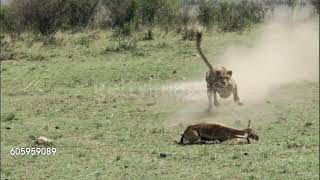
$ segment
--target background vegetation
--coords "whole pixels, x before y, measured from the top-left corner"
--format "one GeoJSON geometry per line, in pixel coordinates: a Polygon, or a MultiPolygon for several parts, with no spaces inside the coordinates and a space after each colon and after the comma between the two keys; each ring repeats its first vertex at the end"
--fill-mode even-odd
{"type": "Polygon", "coordinates": [[[142,27],[146,27],[149,32],[155,27],[160,27],[164,30],[184,28],[198,24],[210,28],[215,27],[221,31],[240,31],[253,24],[262,22],[268,13],[272,12],[276,5],[280,5],[289,7],[293,9],[307,5],[312,6],[317,10],[319,9],[319,1],[309,0],[300,1],[296,0],[285,0],[271,1],[267,0],[259,1],[251,1],[247,0],[235,1],[217,1],[209,0],[187,1],[153,0],[53,0],[48,1],[38,0],[26,0],[22,1],[16,0],[11,0],[9,4],[1,6],[1,26],[3,32],[18,33],[31,30],[36,33],[46,36],[52,36],[59,30],[78,30],[89,27],[110,28],[117,32],[115,34],[128,35],[134,31],[140,31],[142,27]]]}

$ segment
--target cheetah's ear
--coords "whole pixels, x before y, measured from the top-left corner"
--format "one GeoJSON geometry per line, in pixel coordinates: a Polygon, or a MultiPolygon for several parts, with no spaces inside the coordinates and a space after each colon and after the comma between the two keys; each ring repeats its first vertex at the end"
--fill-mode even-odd
{"type": "Polygon", "coordinates": [[[231,76],[232,76],[232,71],[230,70],[226,72],[228,73],[227,74],[231,76]]]}

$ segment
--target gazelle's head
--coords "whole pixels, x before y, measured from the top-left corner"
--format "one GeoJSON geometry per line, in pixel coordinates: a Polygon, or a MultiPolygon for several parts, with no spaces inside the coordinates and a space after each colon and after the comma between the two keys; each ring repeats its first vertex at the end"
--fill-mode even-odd
{"type": "Polygon", "coordinates": [[[245,130],[244,128],[245,134],[245,138],[251,138],[249,139],[259,140],[259,136],[257,134],[254,130],[250,128],[251,120],[249,120],[248,125],[248,126],[245,130]]]}

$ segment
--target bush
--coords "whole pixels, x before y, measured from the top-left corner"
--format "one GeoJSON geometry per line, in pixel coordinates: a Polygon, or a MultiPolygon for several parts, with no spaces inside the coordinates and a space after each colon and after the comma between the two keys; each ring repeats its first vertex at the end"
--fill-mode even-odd
{"type": "Polygon", "coordinates": [[[62,23],[69,29],[70,28],[86,27],[89,23],[89,22],[93,20],[94,15],[99,2],[99,0],[66,0],[63,8],[65,9],[63,15],[59,15],[64,17],[62,18],[66,20],[62,23]]]}
{"type": "Polygon", "coordinates": [[[188,4],[184,4],[180,7],[179,11],[177,19],[178,17],[178,23],[180,26],[187,27],[189,24],[191,20],[191,6],[187,5],[188,4]]]}
{"type": "Polygon", "coordinates": [[[134,29],[134,27],[132,23],[128,22],[123,25],[114,27],[113,32],[113,37],[127,36],[131,35],[134,29]]]}
{"type": "Polygon", "coordinates": [[[318,14],[320,14],[320,1],[318,0],[311,0],[311,4],[315,9],[318,14]]]}
{"type": "Polygon", "coordinates": [[[105,24],[110,27],[113,28],[114,32],[114,36],[126,36],[130,35],[133,29],[134,25],[134,21],[136,10],[136,1],[134,0],[102,0],[102,4],[107,13],[108,18],[106,23],[105,24]]]}
{"type": "Polygon", "coordinates": [[[108,12],[108,16],[107,23],[109,27],[113,28],[115,37],[120,35],[125,36],[130,35],[133,31],[138,29],[142,26],[146,26],[148,30],[147,35],[147,39],[152,39],[152,29],[155,25],[159,25],[167,30],[171,24],[174,24],[178,6],[178,2],[167,0],[103,0],[103,5],[107,12],[108,12]]]}
{"type": "Polygon", "coordinates": [[[18,0],[12,0],[11,7],[18,16],[22,19],[25,26],[31,28],[35,31],[40,33],[45,36],[54,34],[61,26],[64,19],[62,15],[64,10],[64,0],[52,0],[48,1],[38,0],[25,0],[22,2],[18,0]]]}
{"type": "Polygon", "coordinates": [[[228,1],[220,1],[214,3],[211,1],[201,0],[198,10],[198,20],[202,25],[211,28],[214,24],[219,30],[224,31],[234,31],[243,30],[244,28],[256,23],[263,21],[267,10],[263,5],[257,2],[249,1],[244,0],[240,2],[228,1]]]}
{"type": "Polygon", "coordinates": [[[241,30],[250,25],[250,19],[246,15],[248,11],[249,10],[244,9],[240,9],[244,7],[242,3],[238,4],[234,2],[221,2],[223,3],[219,3],[219,5],[216,9],[216,14],[217,12],[216,18],[218,29],[222,31],[234,31],[241,30]]]}
{"type": "Polygon", "coordinates": [[[19,25],[19,21],[16,14],[15,13],[12,9],[7,6],[1,6],[0,9],[0,23],[1,31],[4,32],[13,32],[17,30],[18,29],[17,26],[19,25]]]}
{"type": "Polygon", "coordinates": [[[178,1],[166,0],[162,0],[164,1],[160,2],[160,7],[157,12],[156,15],[156,20],[157,24],[167,32],[171,26],[175,26],[177,21],[179,7],[180,3],[179,5],[178,1]]]}
{"type": "Polygon", "coordinates": [[[109,14],[110,23],[109,26],[113,28],[118,27],[124,27],[125,25],[130,23],[133,19],[135,15],[136,9],[136,4],[135,0],[103,0],[103,5],[109,14]]]}
{"type": "Polygon", "coordinates": [[[137,42],[135,38],[127,37],[119,37],[115,39],[114,39],[113,43],[110,46],[106,47],[102,53],[105,54],[109,53],[110,52],[116,52],[127,51],[136,50],[137,46],[137,42]]]}
{"type": "Polygon", "coordinates": [[[222,31],[234,31],[241,30],[248,26],[262,21],[266,12],[265,7],[255,1],[243,0],[239,2],[235,1],[192,0],[184,1],[160,0],[22,0],[11,0],[10,7],[1,7],[0,20],[4,31],[11,31],[20,32],[24,30],[32,30],[34,32],[50,38],[59,30],[63,30],[70,29],[77,30],[85,27],[96,18],[103,18],[100,23],[108,27],[112,28],[115,36],[128,36],[134,31],[144,26],[147,27],[146,39],[153,39],[152,34],[153,27],[157,26],[168,32],[170,27],[177,27],[185,32],[186,37],[192,37],[192,33],[188,33],[186,29],[196,19],[204,26],[208,28],[215,27],[222,31]],[[197,8],[197,16],[193,10],[197,8]]]}
{"type": "Polygon", "coordinates": [[[16,14],[17,19],[21,20],[21,25],[23,30],[27,29],[31,29],[35,32],[45,36],[53,36],[58,30],[62,29],[66,29],[80,27],[84,27],[88,24],[89,20],[93,17],[94,11],[98,3],[98,0],[46,0],[48,1],[40,0],[26,0],[22,1],[18,0],[13,0],[10,4],[13,14],[16,14]]]}
{"type": "Polygon", "coordinates": [[[198,21],[204,26],[210,28],[214,24],[216,12],[217,8],[213,2],[214,1],[201,0],[199,4],[198,11],[198,21]]]}
{"type": "Polygon", "coordinates": [[[1,51],[0,52],[0,61],[9,60],[15,59],[16,54],[15,49],[12,43],[12,41],[8,36],[0,35],[0,42],[1,40],[0,47],[1,51]]]}
{"type": "Polygon", "coordinates": [[[139,0],[138,3],[138,13],[139,19],[140,19],[142,24],[145,25],[150,26],[154,26],[156,15],[158,11],[161,7],[161,4],[160,0],[139,0]]]}
{"type": "Polygon", "coordinates": [[[146,35],[144,39],[149,40],[153,39],[153,27],[158,26],[163,29],[167,32],[172,25],[176,23],[176,19],[178,11],[179,4],[178,1],[164,0],[137,0],[137,4],[136,23],[137,23],[142,26],[146,26],[147,30],[146,35]]]}

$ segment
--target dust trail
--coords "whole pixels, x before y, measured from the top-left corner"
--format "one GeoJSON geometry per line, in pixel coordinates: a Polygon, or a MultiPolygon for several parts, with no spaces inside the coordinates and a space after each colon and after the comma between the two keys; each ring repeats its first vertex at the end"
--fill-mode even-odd
{"type": "MultiPolygon", "coordinates": [[[[246,106],[255,106],[266,101],[270,92],[286,84],[304,81],[319,81],[319,23],[318,18],[314,19],[309,19],[307,11],[296,12],[294,20],[287,11],[281,10],[277,10],[277,15],[263,25],[263,30],[257,39],[255,46],[251,48],[237,47],[229,47],[226,51],[220,58],[219,62],[227,68],[233,70],[233,75],[239,86],[239,90],[240,98],[245,102],[246,106]]],[[[205,84],[204,79],[197,82],[179,83],[172,85],[171,89],[179,89],[179,91],[185,91],[185,93],[178,93],[184,95],[183,100],[192,101],[192,105],[189,105],[165,122],[165,126],[173,126],[190,124],[191,122],[212,121],[222,122],[249,119],[254,116],[253,112],[233,105],[232,100],[221,100],[222,105],[217,109],[210,113],[205,112],[207,104],[205,84]]]]}
{"type": "Polygon", "coordinates": [[[222,62],[229,68],[233,70],[234,76],[240,87],[241,91],[241,97],[247,101],[264,99],[272,89],[277,88],[281,85],[294,82],[303,81],[318,81],[319,65],[319,36],[318,21],[314,21],[306,19],[301,20],[301,17],[293,22],[289,23],[280,18],[276,18],[274,19],[263,27],[263,32],[258,40],[255,47],[251,48],[240,48],[234,47],[227,50],[222,58],[222,62]]]}

